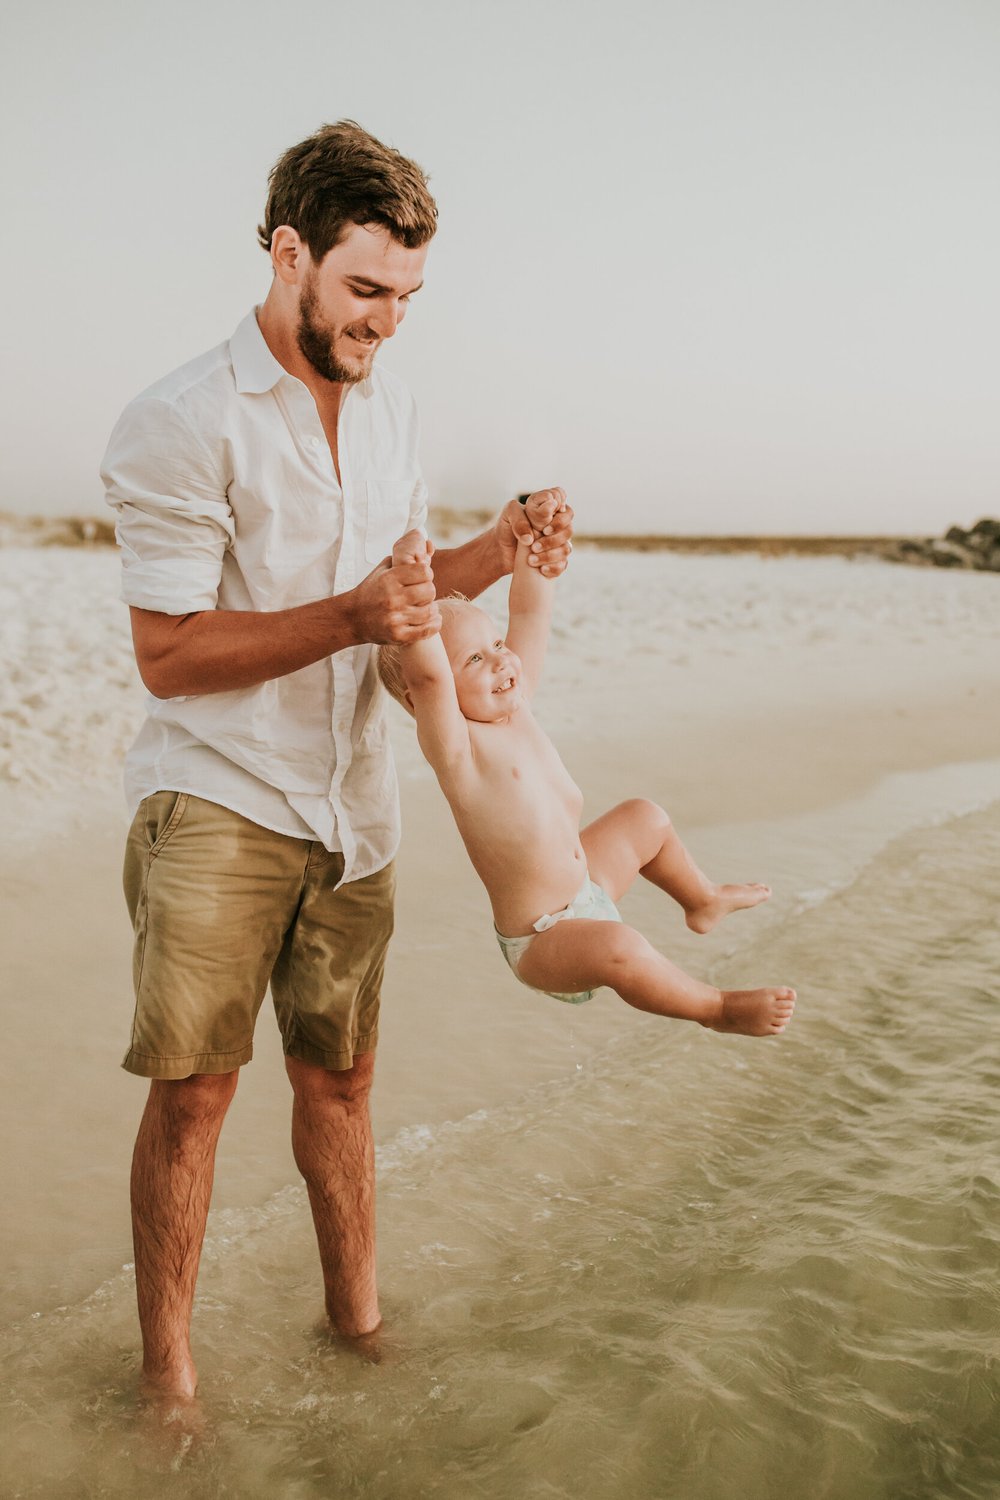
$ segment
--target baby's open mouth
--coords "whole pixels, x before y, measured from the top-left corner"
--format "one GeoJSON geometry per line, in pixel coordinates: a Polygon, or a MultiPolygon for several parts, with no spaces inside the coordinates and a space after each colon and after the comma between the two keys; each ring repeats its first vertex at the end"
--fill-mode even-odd
{"type": "Polygon", "coordinates": [[[496,693],[502,693],[514,687],[515,683],[515,679],[513,675],[508,675],[501,680],[493,691],[496,693]]]}

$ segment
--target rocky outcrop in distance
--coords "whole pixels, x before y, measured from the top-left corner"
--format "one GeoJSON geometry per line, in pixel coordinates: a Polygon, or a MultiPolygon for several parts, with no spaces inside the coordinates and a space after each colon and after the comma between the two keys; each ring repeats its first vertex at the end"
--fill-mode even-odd
{"type": "Polygon", "coordinates": [[[957,526],[951,527],[942,538],[915,539],[905,538],[896,543],[891,555],[894,560],[913,564],[943,567],[955,567],[1000,573],[1000,519],[983,518],[967,530],[957,526]]]}

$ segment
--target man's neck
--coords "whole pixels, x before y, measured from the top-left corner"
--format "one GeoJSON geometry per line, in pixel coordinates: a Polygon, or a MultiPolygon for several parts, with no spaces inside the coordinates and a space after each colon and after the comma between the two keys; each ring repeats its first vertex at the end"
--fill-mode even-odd
{"type": "Polygon", "coordinates": [[[310,391],[325,422],[336,425],[347,388],[345,383],[328,381],[321,376],[306,358],[299,347],[295,331],[274,301],[273,288],[257,313],[258,326],[269,350],[287,372],[302,382],[310,391]]]}

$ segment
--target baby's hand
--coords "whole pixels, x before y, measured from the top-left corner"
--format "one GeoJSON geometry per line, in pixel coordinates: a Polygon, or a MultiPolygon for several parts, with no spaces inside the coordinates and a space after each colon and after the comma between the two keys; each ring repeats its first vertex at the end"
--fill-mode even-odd
{"type": "Polygon", "coordinates": [[[433,553],[433,545],[418,529],[413,529],[398,540],[394,545],[392,551],[392,563],[393,567],[413,563],[428,563],[433,553]]]}
{"type": "Polygon", "coordinates": [[[524,506],[525,514],[536,535],[541,535],[557,513],[566,508],[566,499],[565,492],[557,487],[536,492],[530,495],[524,506]]]}

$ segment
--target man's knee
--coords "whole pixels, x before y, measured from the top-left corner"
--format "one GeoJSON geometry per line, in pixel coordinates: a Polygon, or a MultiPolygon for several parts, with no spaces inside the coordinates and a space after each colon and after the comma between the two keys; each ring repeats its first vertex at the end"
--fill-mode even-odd
{"type": "Polygon", "coordinates": [[[235,1093],[239,1076],[239,1069],[223,1074],[195,1074],[183,1079],[173,1080],[152,1080],[150,1088],[150,1105],[156,1109],[169,1128],[180,1132],[214,1124],[223,1118],[235,1093]]]}
{"type": "Polygon", "coordinates": [[[374,1074],[375,1052],[356,1054],[352,1068],[340,1070],[328,1069],[286,1056],[286,1069],[294,1091],[303,1102],[318,1105],[326,1104],[360,1108],[366,1104],[371,1090],[374,1074]]]}

